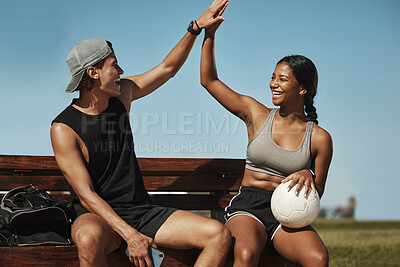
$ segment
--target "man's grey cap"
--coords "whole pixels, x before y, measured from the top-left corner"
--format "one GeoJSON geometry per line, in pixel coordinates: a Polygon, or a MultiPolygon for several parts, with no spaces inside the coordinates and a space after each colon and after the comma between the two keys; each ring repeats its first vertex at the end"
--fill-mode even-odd
{"type": "Polygon", "coordinates": [[[109,46],[106,40],[95,38],[97,39],[88,39],[77,43],[73,48],[69,54],[66,61],[69,67],[72,77],[72,78],[65,92],[71,92],[75,91],[79,84],[87,68],[92,66],[98,63],[109,55],[113,52],[112,48],[109,46]]]}

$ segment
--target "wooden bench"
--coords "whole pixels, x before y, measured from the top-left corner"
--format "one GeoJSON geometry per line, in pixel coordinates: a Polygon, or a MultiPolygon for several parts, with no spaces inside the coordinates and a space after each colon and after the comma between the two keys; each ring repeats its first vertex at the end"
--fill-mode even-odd
{"type": "MultiPolygon", "coordinates": [[[[184,158],[138,158],[146,188],[152,197],[153,202],[162,206],[169,206],[186,210],[207,211],[210,217],[222,221],[222,211],[228,204],[233,195],[238,191],[243,173],[245,161],[241,159],[206,159],[184,158]],[[189,192],[192,194],[186,194],[182,192],[189,192]]],[[[0,191],[5,192],[13,188],[30,184],[49,191],[55,199],[70,199],[70,195],[66,192],[68,188],[68,184],[59,169],[53,156],[20,156],[0,155],[0,191]]],[[[0,266],[79,266],[78,256],[76,246],[31,246],[27,247],[0,247],[0,266]]],[[[160,248],[166,255],[162,266],[193,266],[200,251],[195,249],[182,251],[164,248],[160,248]]],[[[293,266],[280,256],[272,249],[265,248],[261,257],[259,266],[293,266]]],[[[125,255],[124,248],[109,255],[108,260],[110,266],[132,266],[125,255]]],[[[232,266],[233,258],[232,252],[228,258],[226,266],[232,266]]]]}

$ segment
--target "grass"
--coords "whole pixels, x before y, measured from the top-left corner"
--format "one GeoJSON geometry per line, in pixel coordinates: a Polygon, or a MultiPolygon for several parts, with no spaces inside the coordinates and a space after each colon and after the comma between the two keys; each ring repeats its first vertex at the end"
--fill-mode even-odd
{"type": "Polygon", "coordinates": [[[400,221],[358,221],[347,219],[340,219],[336,220],[328,219],[318,219],[312,224],[318,232],[328,249],[330,257],[330,266],[343,266],[356,267],[361,266],[365,267],[374,266],[400,266],[400,221]]]}

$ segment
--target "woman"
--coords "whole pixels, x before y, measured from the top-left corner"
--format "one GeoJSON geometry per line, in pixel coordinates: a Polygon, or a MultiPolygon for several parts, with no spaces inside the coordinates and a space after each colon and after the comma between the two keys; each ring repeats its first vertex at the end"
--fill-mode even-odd
{"type": "Polygon", "coordinates": [[[313,104],[313,99],[316,93],[318,78],[317,71],[314,65],[308,58],[301,56],[289,56],[282,59],[277,64],[269,84],[272,94],[272,103],[280,109],[269,109],[251,97],[238,94],[218,79],[214,56],[214,36],[219,24],[206,31],[201,57],[201,83],[216,100],[246,123],[249,143],[247,149],[246,166],[239,194],[233,198],[226,210],[226,225],[231,231],[236,240],[234,250],[235,261],[233,266],[257,266],[261,252],[266,244],[273,245],[277,252],[292,262],[304,266],[328,266],[328,252],[322,241],[314,229],[310,226],[299,229],[291,229],[281,226],[272,215],[270,204],[270,199],[273,191],[281,183],[290,182],[289,188],[295,187],[297,194],[303,186],[322,196],[332,155],[332,139],[328,132],[318,126],[316,110],[313,104]]]}

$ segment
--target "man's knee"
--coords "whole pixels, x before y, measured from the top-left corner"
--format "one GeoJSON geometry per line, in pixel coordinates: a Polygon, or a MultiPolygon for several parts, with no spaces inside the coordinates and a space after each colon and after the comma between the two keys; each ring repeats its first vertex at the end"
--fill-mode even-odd
{"type": "Polygon", "coordinates": [[[81,261],[93,265],[97,262],[99,258],[105,257],[105,244],[104,240],[105,230],[101,225],[91,224],[93,225],[89,225],[73,229],[72,237],[78,249],[79,257],[81,261]]]}
{"type": "Polygon", "coordinates": [[[213,241],[222,245],[225,246],[229,247],[232,239],[232,236],[230,230],[224,225],[218,222],[213,220],[210,224],[209,227],[209,235],[213,241]]]}
{"type": "Polygon", "coordinates": [[[104,228],[98,225],[90,225],[82,227],[81,227],[77,229],[73,229],[72,237],[79,250],[97,250],[102,248],[102,244],[103,244],[102,240],[105,233],[104,228]]]}

